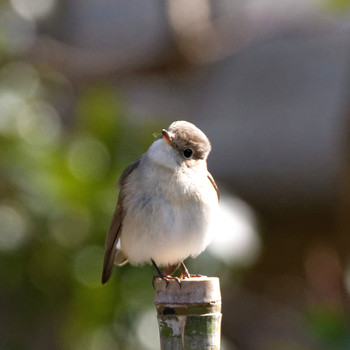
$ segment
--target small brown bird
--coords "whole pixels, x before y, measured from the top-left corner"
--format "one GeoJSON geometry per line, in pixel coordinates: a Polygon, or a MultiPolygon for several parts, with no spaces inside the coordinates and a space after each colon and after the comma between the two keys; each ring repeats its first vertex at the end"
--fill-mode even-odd
{"type": "Polygon", "coordinates": [[[120,266],[128,262],[134,265],[152,263],[158,273],[158,277],[165,279],[173,279],[172,275],[182,264],[182,273],[180,278],[189,278],[190,276],[183,262],[189,256],[195,257],[201,253],[210,242],[212,234],[212,225],[218,205],[218,188],[213,178],[207,169],[207,157],[211,150],[210,142],[204,133],[193,124],[185,121],[176,121],[171,124],[167,130],[162,129],[162,137],[154,142],[147,151],[140,158],[125,169],[119,181],[120,192],[115,210],[106,240],[103,270],[102,283],[106,283],[110,277],[113,264],[120,266]],[[165,267],[162,273],[158,266],[165,267]]]}

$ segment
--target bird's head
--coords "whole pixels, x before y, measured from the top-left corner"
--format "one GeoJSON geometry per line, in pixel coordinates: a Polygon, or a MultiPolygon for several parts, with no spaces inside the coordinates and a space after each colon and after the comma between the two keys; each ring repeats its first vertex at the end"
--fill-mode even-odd
{"type": "Polygon", "coordinates": [[[198,128],[194,124],[184,121],[176,121],[171,124],[167,130],[163,129],[161,138],[153,143],[149,150],[149,155],[153,161],[168,168],[175,169],[184,166],[191,168],[206,164],[206,160],[211,150],[211,145],[206,135],[198,128]]]}

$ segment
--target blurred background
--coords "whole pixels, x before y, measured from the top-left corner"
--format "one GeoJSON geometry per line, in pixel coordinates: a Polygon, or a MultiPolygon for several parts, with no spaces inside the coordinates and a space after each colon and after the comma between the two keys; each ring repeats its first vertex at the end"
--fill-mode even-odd
{"type": "Polygon", "coordinates": [[[350,163],[349,144],[350,32],[349,1],[343,0],[127,0],[10,0],[0,0],[0,349],[109,350],[158,349],[158,334],[151,281],[155,271],[149,266],[116,268],[111,281],[103,287],[100,282],[105,237],[117,198],[117,181],[123,169],[143,153],[154,140],[154,135],[174,121],[183,119],[193,122],[208,135],[213,147],[209,160],[209,168],[221,190],[221,217],[214,241],[203,255],[186,261],[191,272],[221,277],[223,301],[222,349],[256,349],[350,349],[350,163]]]}

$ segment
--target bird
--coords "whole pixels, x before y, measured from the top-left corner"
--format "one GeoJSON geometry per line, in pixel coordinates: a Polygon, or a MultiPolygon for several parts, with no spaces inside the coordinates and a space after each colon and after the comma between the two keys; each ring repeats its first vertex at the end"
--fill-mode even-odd
{"type": "Polygon", "coordinates": [[[114,265],[122,266],[128,262],[132,265],[152,264],[158,273],[153,279],[160,278],[167,282],[171,279],[179,280],[194,277],[188,271],[184,263],[185,258],[198,256],[207,246],[210,242],[214,233],[216,213],[218,208],[219,194],[218,188],[214,179],[207,169],[207,158],[211,150],[211,144],[207,137],[200,129],[190,122],[180,120],[172,123],[167,130],[163,129],[160,138],[155,140],[142,156],[123,171],[118,183],[120,189],[118,199],[105,242],[105,254],[103,263],[102,284],[106,283],[109,279],[114,265]],[[180,278],[171,276],[182,266],[180,278]]]}

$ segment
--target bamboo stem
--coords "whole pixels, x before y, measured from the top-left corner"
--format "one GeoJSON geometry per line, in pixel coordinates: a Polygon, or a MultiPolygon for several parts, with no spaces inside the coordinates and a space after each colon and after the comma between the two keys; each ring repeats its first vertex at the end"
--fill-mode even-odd
{"type": "Polygon", "coordinates": [[[156,292],[155,303],[157,310],[157,314],[159,327],[161,350],[186,350],[190,349],[211,350],[220,350],[221,322],[221,296],[219,279],[215,277],[203,277],[205,276],[181,280],[181,289],[177,281],[170,280],[167,288],[165,281],[158,279],[156,281],[156,292]]]}

